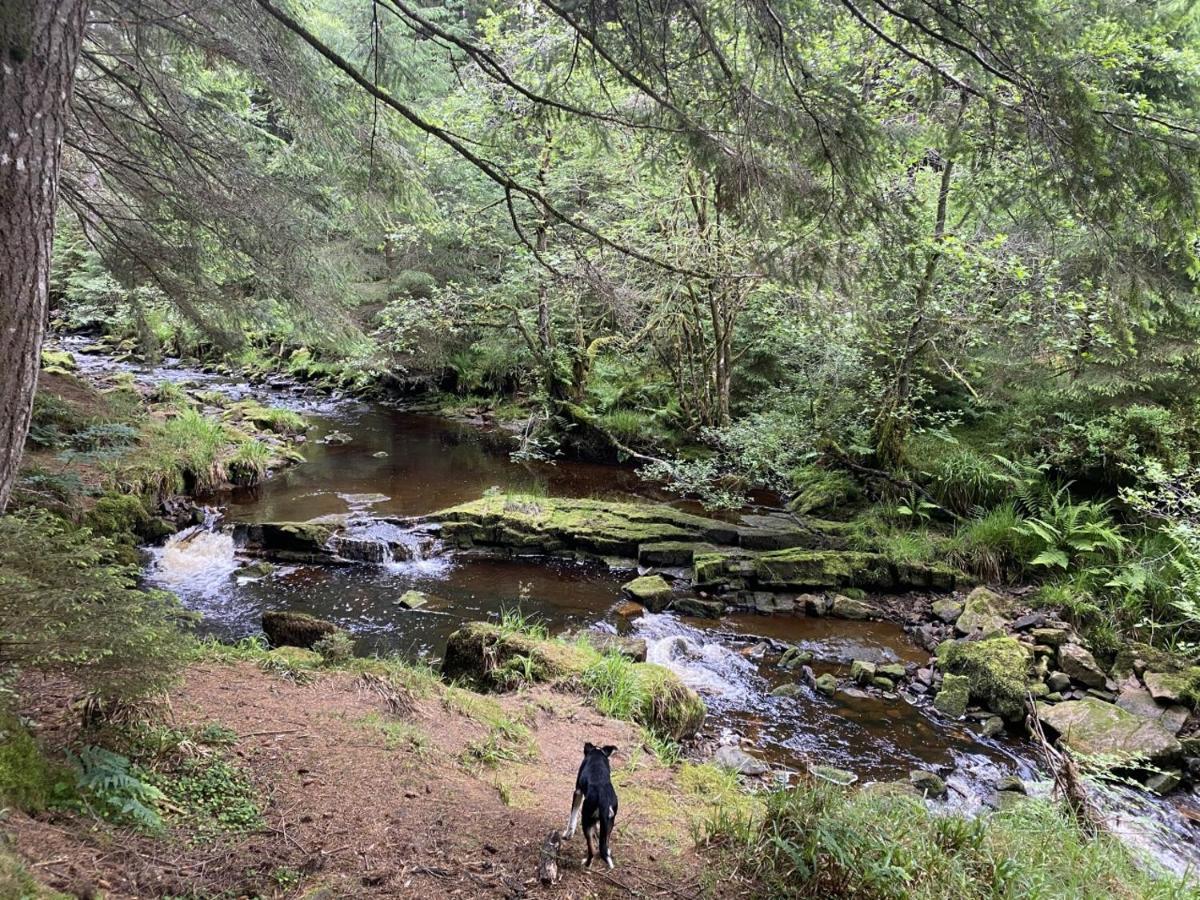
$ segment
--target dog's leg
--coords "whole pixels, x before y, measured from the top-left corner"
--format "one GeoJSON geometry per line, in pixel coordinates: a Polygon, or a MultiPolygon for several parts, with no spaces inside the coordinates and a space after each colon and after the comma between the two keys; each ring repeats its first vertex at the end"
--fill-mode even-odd
{"type": "Polygon", "coordinates": [[[597,826],[589,824],[584,829],[586,844],[587,842],[587,855],[583,862],[584,867],[590,867],[594,856],[592,839],[594,830],[597,826]]]}
{"type": "Polygon", "coordinates": [[[599,832],[599,851],[609,870],[613,870],[614,866],[609,847],[609,840],[614,821],[614,816],[611,807],[603,810],[598,824],[599,832]]]}
{"type": "Polygon", "coordinates": [[[572,838],[578,826],[584,797],[582,792],[576,790],[573,797],[572,808],[569,817],[567,825],[562,834],[562,839],[568,839],[572,838]]]}

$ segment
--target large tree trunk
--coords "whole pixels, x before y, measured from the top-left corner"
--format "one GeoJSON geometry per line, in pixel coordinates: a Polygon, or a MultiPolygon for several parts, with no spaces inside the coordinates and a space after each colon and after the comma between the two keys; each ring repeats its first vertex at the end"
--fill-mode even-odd
{"type": "Polygon", "coordinates": [[[87,0],[0,0],[0,513],[7,507],[29,427],[45,322],[59,170],[74,75],[85,26],[87,0]]]}

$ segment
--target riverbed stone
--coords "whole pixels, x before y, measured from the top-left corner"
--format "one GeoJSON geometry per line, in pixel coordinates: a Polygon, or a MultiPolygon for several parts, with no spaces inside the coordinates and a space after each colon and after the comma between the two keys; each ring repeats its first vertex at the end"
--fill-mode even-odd
{"type": "Polygon", "coordinates": [[[711,760],[715,765],[741,775],[754,776],[763,775],[770,771],[767,765],[735,745],[721,745],[715,752],[711,760]]]}
{"type": "Polygon", "coordinates": [[[856,659],[851,662],[850,676],[855,682],[861,685],[869,684],[876,677],[876,667],[874,663],[863,659],[856,659]]]}
{"type": "Polygon", "coordinates": [[[234,575],[239,578],[253,579],[257,580],[268,576],[276,570],[276,566],[265,560],[259,559],[242,564],[234,571],[234,575]]]}
{"type": "Polygon", "coordinates": [[[942,621],[948,624],[953,624],[961,615],[963,611],[963,603],[953,598],[938,598],[932,602],[932,611],[935,616],[942,621]]]}
{"type": "Polygon", "coordinates": [[[895,688],[895,684],[893,680],[889,678],[881,676],[877,676],[871,680],[871,686],[876,688],[885,692],[892,692],[895,688]]]}
{"type": "Polygon", "coordinates": [[[409,590],[404,593],[397,599],[396,604],[402,608],[410,610],[420,609],[428,604],[431,598],[427,593],[417,590],[409,590]]]}
{"type": "Polygon", "coordinates": [[[754,591],[752,595],[752,605],[756,612],[763,614],[791,613],[795,611],[796,600],[793,596],[762,591],[754,591]]]}
{"type": "Polygon", "coordinates": [[[794,646],[788,648],[783,654],[779,661],[779,665],[786,669],[798,668],[813,661],[814,657],[813,651],[799,647],[794,646]]]}
{"type": "Polygon", "coordinates": [[[626,619],[640,617],[646,613],[646,609],[642,604],[631,600],[618,604],[614,611],[616,615],[626,619]]]}
{"type": "Polygon", "coordinates": [[[1165,795],[1176,789],[1182,783],[1182,774],[1179,770],[1172,769],[1150,774],[1144,781],[1145,788],[1150,791],[1161,796],[1165,795]]]}
{"type": "Polygon", "coordinates": [[[1053,647],[1058,647],[1066,643],[1070,639],[1070,634],[1066,629],[1055,627],[1033,628],[1030,633],[1035,643],[1053,647]]]}
{"type": "Polygon", "coordinates": [[[643,662],[647,661],[648,647],[645,639],[593,630],[582,630],[574,634],[569,633],[563,637],[569,639],[576,636],[583,639],[591,646],[598,651],[605,654],[615,654],[634,662],[643,662]]]}
{"type": "Polygon", "coordinates": [[[1085,648],[1077,644],[1070,643],[1060,646],[1058,652],[1058,660],[1060,669],[1072,679],[1088,687],[1102,688],[1106,685],[1107,677],[1091,653],[1085,648]]]}
{"type": "Polygon", "coordinates": [[[1015,611],[1015,604],[1013,600],[981,586],[971,591],[964,602],[962,612],[954,623],[956,631],[962,635],[981,634],[985,636],[1003,633],[1007,623],[1015,611]]]}
{"type": "Polygon", "coordinates": [[[816,678],[814,686],[816,690],[825,695],[831,697],[837,692],[838,686],[838,679],[830,673],[824,673],[816,678]]]}
{"type": "Polygon", "coordinates": [[[848,597],[842,594],[838,594],[833,597],[830,606],[829,613],[832,617],[854,620],[865,620],[879,615],[878,608],[866,602],[848,597]]]}
{"type": "Polygon", "coordinates": [[[1169,761],[1179,756],[1182,748],[1177,739],[1159,724],[1130,713],[1118,706],[1091,697],[1052,705],[1037,704],[1038,719],[1059,735],[1059,742],[1075,752],[1125,762],[1144,760],[1155,762],[1169,761]]]}
{"type": "Polygon", "coordinates": [[[934,698],[934,707],[945,716],[956,719],[962,717],[965,713],[969,702],[970,692],[970,680],[965,676],[946,674],[943,678],[941,686],[934,698]]]}
{"type": "Polygon", "coordinates": [[[674,598],[674,594],[670,584],[661,575],[650,575],[636,578],[622,585],[622,590],[628,595],[652,612],[662,612],[674,598]]]}
{"type": "Polygon", "coordinates": [[[1003,719],[998,716],[990,716],[982,723],[981,730],[982,736],[986,738],[996,737],[1005,731],[1005,724],[1003,719]]]}
{"type": "Polygon", "coordinates": [[[858,777],[855,773],[837,767],[826,765],[811,765],[809,769],[810,774],[819,779],[843,786],[849,786],[857,781],[858,777]]]}
{"type": "Polygon", "coordinates": [[[803,696],[804,692],[803,688],[800,684],[794,683],[785,683],[774,688],[770,693],[774,696],[788,698],[795,698],[803,696]]]}
{"type": "Polygon", "coordinates": [[[905,677],[907,672],[906,668],[902,664],[896,663],[886,663],[876,665],[876,674],[896,681],[905,677]]]}
{"type": "Polygon", "coordinates": [[[333,557],[335,552],[329,547],[330,538],[338,531],[338,525],[326,522],[283,522],[239,523],[234,526],[234,539],[248,551],[287,561],[321,560],[333,557]]]}
{"type": "Polygon", "coordinates": [[[1021,794],[1027,794],[1028,790],[1026,784],[1019,776],[1010,774],[1002,777],[996,784],[996,790],[1000,792],[1013,792],[1021,794]]]}
{"type": "Polygon", "coordinates": [[[932,771],[918,769],[910,771],[909,780],[924,796],[939,800],[947,794],[947,783],[938,775],[932,771]]]}
{"type": "Polygon", "coordinates": [[[637,560],[640,565],[651,567],[666,567],[691,566],[694,552],[697,546],[694,542],[676,541],[666,541],[662,542],[640,544],[638,549],[637,560]]]}
{"type": "Polygon", "coordinates": [[[332,622],[299,612],[277,610],[264,612],[262,616],[262,629],[273,647],[288,646],[310,649],[320,640],[342,630],[332,622]]]}

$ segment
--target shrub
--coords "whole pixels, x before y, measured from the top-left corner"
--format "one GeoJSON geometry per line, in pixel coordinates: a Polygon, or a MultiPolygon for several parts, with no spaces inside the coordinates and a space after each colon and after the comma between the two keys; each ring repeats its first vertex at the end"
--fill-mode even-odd
{"type": "Polygon", "coordinates": [[[50,762],[42,753],[31,735],[12,715],[2,714],[0,718],[0,806],[11,805],[30,813],[40,812],[48,806],[68,800],[73,794],[72,788],[74,781],[69,771],[50,762]]]}
{"type": "Polygon", "coordinates": [[[239,444],[227,460],[226,467],[230,480],[235,484],[247,487],[254,486],[265,478],[274,459],[272,451],[266,444],[256,440],[248,440],[239,444]]]}
{"type": "Polygon", "coordinates": [[[319,654],[324,664],[328,666],[336,666],[347,662],[354,657],[354,644],[349,635],[342,631],[336,631],[314,643],[313,650],[319,654]]]}
{"type": "Polygon", "coordinates": [[[962,521],[946,546],[948,560],[954,565],[987,581],[1015,580],[1022,573],[1026,561],[1036,554],[1035,545],[1018,527],[1023,521],[1013,505],[1003,505],[995,508],[978,517],[962,521]]]}
{"type": "Polygon", "coordinates": [[[159,830],[163,825],[157,806],[166,798],[160,790],[146,780],[146,773],[124,756],[97,746],[89,746],[82,749],[75,761],[78,771],[78,783],[84,799],[91,802],[96,810],[102,817],[118,822],[127,822],[146,830],[159,830]]]}
{"type": "Polygon", "coordinates": [[[174,597],[163,592],[138,590],[138,569],[114,562],[118,550],[112,542],[42,510],[27,510],[0,518],[0,673],[25,668],[74,674],[93,694],[106,699],[126,699],[158,692],[173,681],[187,650],[187,640],[176,626],[183,616],[174,597]]]}

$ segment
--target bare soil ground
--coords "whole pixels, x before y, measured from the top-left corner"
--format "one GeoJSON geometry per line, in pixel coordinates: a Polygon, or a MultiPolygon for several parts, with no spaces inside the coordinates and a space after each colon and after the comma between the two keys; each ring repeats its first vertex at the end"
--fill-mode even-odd
{"type": "MultiPolygon", "coordinates": [[[[674,773],[641,748],[636,731],[628,724],[602,717],[576,697],[542,688],[490,699],[463,692],[413,699],[410,709],[397,713],[381,696],[351,674],[329,673],[303,685],[265,673],[251,663],[194,665],[170,699],[175,726],[219,724],[238,733],[229,757],[247,770],[262,799],[265,829],[198,842],[181,828],[157,837],[109,825],[82,814],[13,815],[5,822],[16,849],[46,886],[83,897],[422,897],[554,896],[564,898],[734,896],[734,888],[717,880],[691,838],[691,824],[704,810],[703,799],[679,786],[674,773]],[[549,831],[565,825],[576,771],[585,741],[619,746],[613,777],[622,801],[613,844],[617,868],[609,874],[598,861],[590,872],[579,864],[585,852],[582,832],[564,846],[560,882],[544,887],[536,879],[541,846],[549,831]],[[476,703],[525,723],[530,736],[516,761],[478,762],[468,750],[490,734],[476,703]]],[[[64,682],[45,681],[24,693],[33,699],[24,713],[38,724],[44,745],[59,749],[75,739],[78,715],[67,711],[73,688],[64,682]]]]}

